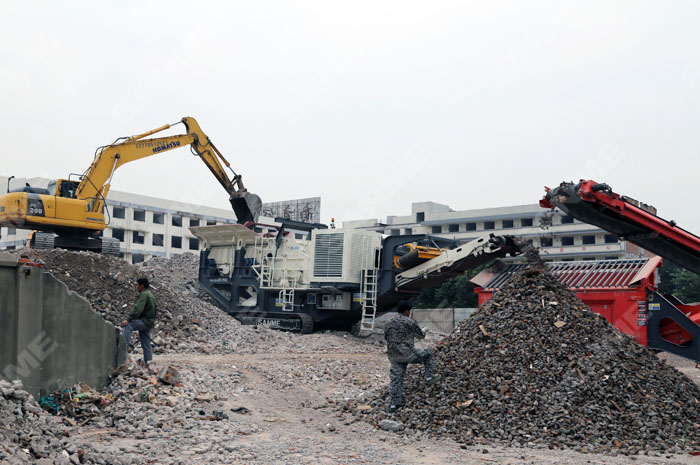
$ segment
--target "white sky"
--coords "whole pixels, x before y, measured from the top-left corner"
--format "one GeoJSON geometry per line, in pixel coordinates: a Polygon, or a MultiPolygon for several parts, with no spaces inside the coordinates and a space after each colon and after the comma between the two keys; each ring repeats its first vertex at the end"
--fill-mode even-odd
{"type": "MultiPolygon", "coordinates": [[[[660,215],[700,234],[700,149],[700,1],[415,2],[411,1],[179,2],[19,2],[0,0],[0,128],[3,138],[0,159],[0,173],[24,177],[60,177],[87,169],[96,147],[192,115],[245,180],[248,188],[266,201],[322,196],[322,219],[349,220],[410,213],[410,202],[432,200],[459,210],[534,203],[542,196],[543,186],[586,177],[610,184],[616,191],[657,206],[660,215]]],[[[112,188],[228,209],[227,196],[201,162],[183,148],[128,165],[117,172],[112,188]]]]}

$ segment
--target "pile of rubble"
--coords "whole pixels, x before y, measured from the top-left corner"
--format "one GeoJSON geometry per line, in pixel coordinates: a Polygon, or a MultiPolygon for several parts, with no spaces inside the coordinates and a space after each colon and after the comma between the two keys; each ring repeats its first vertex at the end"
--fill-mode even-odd
{"type": "Polygon", "coordinates": [[[242,327],[239,322],[202,298],[203,293],[197,281],[198,258],[191,254],[185,254],[168,259],[154,259],[144,264],[132,265],[119,258],[86,252],[75,252],[58,249],[43,251],[24,249],[19,253],[44,262],[47,270],[67,285],[70,290],[86,298],[97,313],[117,327],[129,315],[136,299],[136,280],[142,276],[148,277],[158,306],[158,315],[152,338],[155,353],[161,353],[167,350],[210,352],[214,351],[253,350],[266,342],[274,343],[275,337],[242,327]]]}
{"type": "Polygon", "coordinates": [[[70,454],[63,451],[67,434],[60,421],[44,412],[35,402],[32,396],[24,390],[20,381],[8,382],[0,380],[0,463],[16,465],[32,463],[36,460],[43,465],[51,465],[55,463],[65,463],[70,464],[70,454]]]}
{"type": "Polygon", "coordinates": [[[689,379],[630,338],[622,334],[585,306],[574,294],[547,272],[545,267],[534,265],[517,275],[471,318],[464,321],[437,347],[436,366],[443,379],[434,385],[426,385],[419,367],[411,366],[405,385],[406,406],[392,414],[385,413],[387,393],[383,390],[367,405],[348,405],[344,407],[376,425],[423,435],[450,437],[463,444],[498,443],[513,446],[569,448],[584,452],[626,453],[630,454],[654,452],[676,453],[700,450],[700,389],[689,379]]]}

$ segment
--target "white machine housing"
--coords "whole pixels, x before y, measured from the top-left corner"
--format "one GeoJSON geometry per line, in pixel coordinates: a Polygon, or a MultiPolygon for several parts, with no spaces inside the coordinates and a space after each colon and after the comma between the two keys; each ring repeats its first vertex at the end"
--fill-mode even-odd
{"type": "Polygon", "coordinates": [[[377,267],[379,252],[382,247],[382,233],[352,229],[320,229],[312,231],[312,261],[313,265],[311,281],[321,283],[360,283],[362,278],[362,270],[377,267]]]}

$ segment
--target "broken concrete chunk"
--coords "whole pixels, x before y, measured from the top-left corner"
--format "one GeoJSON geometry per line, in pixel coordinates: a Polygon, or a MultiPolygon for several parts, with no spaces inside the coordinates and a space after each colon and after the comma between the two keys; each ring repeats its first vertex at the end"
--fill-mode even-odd
{"type": "Polygon", "coordinates": [[[382,420],[379,425],[382,430],[387,431],[395,432],[399,431],[404,428],[402,423],[391,420],[382,420]]]}

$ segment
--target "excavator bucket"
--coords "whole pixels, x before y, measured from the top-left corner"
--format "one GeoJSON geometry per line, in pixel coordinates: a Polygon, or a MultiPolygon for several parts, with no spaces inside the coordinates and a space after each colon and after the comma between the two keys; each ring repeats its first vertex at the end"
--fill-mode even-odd
{"type": "Polygon", "coordinates": [[[237,218],[237,222],[240,224],[257,221],[262,209],[262,200],[258,195],[247,192],[239,192],[230,198],[230,202],[237,218]]]}

